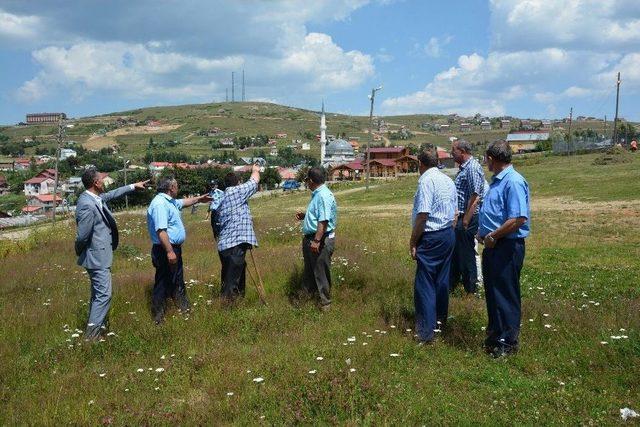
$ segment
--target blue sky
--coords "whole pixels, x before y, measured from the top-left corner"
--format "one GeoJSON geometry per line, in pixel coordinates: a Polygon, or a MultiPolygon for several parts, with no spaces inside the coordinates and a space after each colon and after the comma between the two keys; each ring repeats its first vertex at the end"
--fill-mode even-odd
{"type": "Polygon", "coordinates": [[[329,111],[357,114],[368,113],[367,95],[373,86],[384,85],[376,101],[376,111],[382,114],[443,113],[502,115],[545,118],[565,117],[572,106],[575,115],[614,116],[615,73],[622,72],[621,116],[640,121],[640,109],[636,100],[640,94],[640,3],[636,0],[454,0],[450,1],[404,0],[324,0],[316,3],[303,0],[185,0],[179,1],[123,0],[43,1],[0,0],[0,124],[22,121],[26,112],[63,111],[74,117],[148,106],[223,101],[232,71],[247,71],[247,99],[269,101],[316,110],[324,98],[329,111]]]}

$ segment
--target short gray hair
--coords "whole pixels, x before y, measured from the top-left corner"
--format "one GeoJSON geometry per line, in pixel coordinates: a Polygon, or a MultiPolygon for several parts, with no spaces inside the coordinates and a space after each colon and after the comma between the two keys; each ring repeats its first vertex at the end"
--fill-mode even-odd
{"type": "Polygon", "coordinates": [[[468,154],[471,154],[473,150],[472,145],[464,139],[462,139],[454,141],[454,143],[458,149],[468,154]]]}
{"type": "Polygon", "coordinates": [[[158,180],[157,185],[157,191],[163,193],[168,193],[168,192],[173,184],[177,182],[173,176],[165,176],[167,177],[162,177],[158,180]]]}
{"type": "Polygon", "coordinates": [[[488,157],[494,158],[493,159],[503,163],[511,163],[512,155],[512,150],[508,142],[504,140],[493,141],[487,148],[486,153],[488,157]]]}

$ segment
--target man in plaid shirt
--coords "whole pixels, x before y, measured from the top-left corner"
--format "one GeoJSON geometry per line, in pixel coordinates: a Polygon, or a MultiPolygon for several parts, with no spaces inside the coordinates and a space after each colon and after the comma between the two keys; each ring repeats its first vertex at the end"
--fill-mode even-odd
{"type": "Polygon", "coordinates": [[[246,267],[245,256],[247,250],[257,245],[257,241],[253,226],[252,218],[248,204],[249,198],[257,192],[260,179],[260,169],[259,165],[254,165],[250,179],[241,185],[238,175],[232,172],[226,175],[224,181],[225,187],[224,196],[217,210],[220,233],[218,239],[218,251],[222,266],[221,279],[222,284],[221,294],[224,299],[231,301],[240,296],[244,296],[245,290],[245,275],[246,267]]]}
{"type": "Polygon", "coordinates": [[[452,154],[455,160],[459,165],[459,171],[455,178],[455,182],[458,198],[458,216],[455,231],[456,240],[450,272],[450,290],[453,290],[460,280],[465,290],[468,294],[474,294],[477,290],[478,275],[476,262],[475,239],[478,229],[478,212],[485,188],[485,182],[484,171],[478,161],[473,158],[471,145],[463,140],[455,140],[452,145],[452,154]]]}

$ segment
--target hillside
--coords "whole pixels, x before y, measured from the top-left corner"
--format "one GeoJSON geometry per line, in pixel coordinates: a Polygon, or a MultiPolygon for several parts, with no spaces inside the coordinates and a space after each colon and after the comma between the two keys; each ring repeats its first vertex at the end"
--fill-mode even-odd
{"type": "Polygon", "coordinates": [[[630,166],[594,166],[594,155],[583,156],[531,158],[516,166],[529,181],[532,198],[532,226],[522,278],[523,314],[520,353],[495,361],[481,351],[486,315],[484,299],[453,294],[448,325],[435,345],[418,347],[412,338],[414,264],[407,252],[411,206],[416,177],[383,183],[368,192],[335,190],[338,203],[337,243],[333,266],[333,310],[323,314],[310,302],[295,297],[301,271],[300,233],[292,215],[308,203],[309,192],[259,198],[250,202],[260,246],[254,252],[265,283],[269,305],[261,306],[249,278],[246,299],[233,308],[222,307],[217,296],[220,286],[220,265],[203,207],[194,215],[184,212],[188,236],[184,247],[185,277],[194,311],[184,316],[171,307],[164,325],[154,326],[148,308],[153,276],[144,213],[132,211],[117,215],[122,239],[114,260],[114,293],[107,341],[90,345],[79,336],[86,320],[89,285],[85,271],[76,265],[73,251],[74,227],[61,224],[18,244],[0,241],[0,342],[0,425],[46,424],[185,425],[329,424],[348,425],[614,425],[620,422],[620,408],[640,409],[640,294],[637,261],[640,256],[640,193],[635,182],[640,156],[630,166]]]}
{"type": "MultiPolygon", "coordinates": [[[[164,150],[182,152],[198,157],[210,155],[214,150],[209,142],[224,137],[265,135],[273,137],[284,132],[287,136],[276,141],[279,148],[292,144],[292,140],[311,142],[312,149],[305,154],[317,156],[319,148],[315,143],[315,136],[319,131],[319,117],[317,112],[268,103],[244,102],[230,103],[202,104],[146,108],[70,120],[74,127],[67,130],[67,141],[72,141],[89,149],[117,146],[121,155],[140,159],[144,154],[151,138],[157,143],[165,144],[164,150]],[[198,134],[214,128],[222,130],[218,135],[209,136],[198,134]],[[151,120],[157,121],[154,127],[146,124],[151,120]]],[[[480,130],[475,126],[473,132],[459,133],[458,122],[452,124],[450,132],[426,131],[420,126],[424,123],[447,123],[447,116],[421,114],[383,117],[391,133],[405,126],[415,135],[407,141],[386,141],[386,143],[418,145],[427,142],[447,146],[449,136],[462,137],[472,142],[485,142],[505,137],[509,129],[480,130]]],[[[46,125],[4,127],[0,132],[8,137],[8,142],[19,143],[26,138],[36,140],[31,146],[26,147],[26,155],[34,155],[38,148],[53,148],[55,144],[56,126],[46,125]]],[[[368,139],[369,117],[335,114],[327,112],[328,134],[360,138],[361,144],[368,139]]],[[[602,132],[604,123],[597,121],[573,123],[573,129],[590,128],[602,132]]],[[[375,142],[382,145],[385,141],[375,142]]],[[[247,156],[252,152],[248,148],[247,156]]]]}

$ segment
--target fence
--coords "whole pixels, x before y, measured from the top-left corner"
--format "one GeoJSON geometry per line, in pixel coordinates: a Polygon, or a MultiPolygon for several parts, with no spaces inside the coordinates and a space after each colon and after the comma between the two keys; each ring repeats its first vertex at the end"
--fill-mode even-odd
{"type": "Polygon", "coordinates": [[[555,154],[568,154],[578,152],[599,151],[611,147],[613,144],[611,139],[593,138],[578,139],[580,140],[565,141],[564,139],[553,141],[552,145],[552,149],[555,154]]]}

